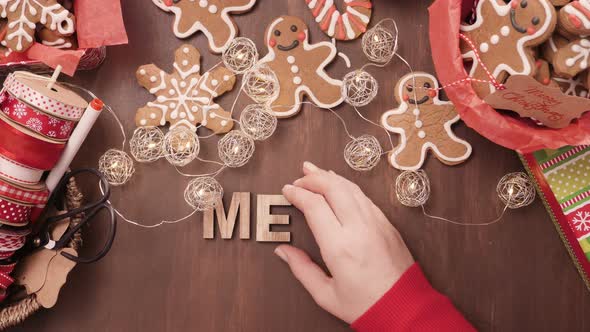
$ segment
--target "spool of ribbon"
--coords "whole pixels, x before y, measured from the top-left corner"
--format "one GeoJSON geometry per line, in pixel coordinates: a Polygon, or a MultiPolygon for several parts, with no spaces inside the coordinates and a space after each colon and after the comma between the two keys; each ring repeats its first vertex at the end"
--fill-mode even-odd
{"type": "Polygon", "coordinates": [[[39,77],[33,74],[26,72],[14,72],[8,76],[4,83],[4,88],[15,97],[24,102],[48,114],[67,120],[74,121],[78,121],[84,112],[88,104],[85,100],[70,90],[58,84],[54,84],[51,88],[47,88],[47,80],[43,80],[39,77]]]}
{"type": "Polygon", "coordinates": [[[9,118],[14,122],[39,134],[50,139],[62,141],[66,141],[70,136],[76,124],[74,121],[61,119],[44,113],[31,107],[13,96],[8,92],[0,93],[0,110],[9,118]]]}
{"type": "Polygon", "coordinates": [[[44,184],[40,184],[36,186],[28,188],[14,184],[8,181],[3,180],[0,175],[0,196],[11,200],[17,202],[34,205],[43,205],[47,202],[49,194],[48,190],[44,184]]]}
{"type": "Polygon", "coordinates": [[[57,162],[65,146],[65,142],[58,142],[47,139],[33,132],[25,132],[24,128],[20,129],[8,119],[4,115],[4,113],[0,112],[0,143],[0,154],[5,157],[18,163],[18,164],[41,170],[50,170],[57,162]]]}
{"type": "MultiPolygon", "coordinates": [[[[26,241],[26,237],[17,235],[0,234],[0,251],[3,252],[13,252],[23,247],[26,241]]],[[[1,267],[0,265],[0,272],[2,272],[1,267]]]]}
{"type": "Polygon", "coordinates": [[[43,173],[43,170],[35,169],[18,163],[0,154],[0,177],[13,183],[29,187],[29,186],[33,187],[37,185],[42,177],[43,173]]]}
{"type": "MultiPolygon", "coordinates": [[[[3,224],[13,226],[24,226],[29,223],[30,219],[31,212],[33,205],[14,202],[4,198],[0,198],[0,223],[3,224]]],[[[1,239],[1,233],[0,236],[1,239]]]]}

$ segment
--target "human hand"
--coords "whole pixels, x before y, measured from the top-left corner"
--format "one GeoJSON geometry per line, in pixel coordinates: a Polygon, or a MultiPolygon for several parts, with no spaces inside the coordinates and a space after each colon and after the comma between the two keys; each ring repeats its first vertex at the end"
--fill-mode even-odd
{"type": "Polygon", "coordinates": [[[358,186],[333,172],[320,169],[306,161],[303,166],[304,177],[295,181],[293,185],[286,185],[283,189],[283,194],[287,200],[303,212],[307,222],[320,248],[321,255],[331,275],[329,276],[311,260],[307,253],[290,245],[282,245],[275,248],[275,253],[288,264],[293,274],[304,286],[319,306],[347,323],[351,323],[357,319],[382,297],[414,262],[413,258],[400,235],[382,212],[361,190],[358,186]]]}

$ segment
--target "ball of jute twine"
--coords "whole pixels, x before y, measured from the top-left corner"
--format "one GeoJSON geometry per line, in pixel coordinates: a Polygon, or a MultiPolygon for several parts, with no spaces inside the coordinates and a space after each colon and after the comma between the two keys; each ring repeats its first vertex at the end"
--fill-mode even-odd
{"type": "MultiPolygon", "coordinates": [[[[10,303],[4,306],[0,311],[0,330],[4,330],[14,326],[22,322],[37,311],[42,307],[37,301],[35,293],[20,299],[15,299],[10,303]]],[[[82,205],[83,197],[77,186],[75,179],[71,178],[67,186],[66,195],[66,206],[68,210],[79,208],[82,205]]],[[[82,244],[81,231],[78,231],[72,238],[68,244],[69,247],[78,251],[82,244]]],[[[81,222],[82,215],[77,215],[71,218],[70,228],[81,222]]],[[[10,296],[6,301],[11,301],[10,296]]]]}

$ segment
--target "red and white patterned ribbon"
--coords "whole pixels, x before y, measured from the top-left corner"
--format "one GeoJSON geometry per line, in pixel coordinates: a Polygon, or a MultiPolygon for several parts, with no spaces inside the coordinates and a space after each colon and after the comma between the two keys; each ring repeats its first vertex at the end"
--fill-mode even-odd
{"type": "MultiPolygon", "coordinates": [[[[26,237],[21,235],[5,234],[0,234],[0,251],[3,252],[12,252],[17,250],[23,247],[25,243],[26,237]]],[[[0,272],[2,272],[1,270],[0,268],[0,272]]]]}
{"type": "Polygon", "coordinates": [[[9,158],[4,156],[0,152],[0,177],[8,180],[15,183],[29,186],[38,184],[43,174],[43,170],[41,170],[26,166],[15,161],[9,158]]]}
{"type": "Polygon", "coordinates": [[[20,187],[13,184],[8,181],[5,181],[0,178],[0,197],[4,197],[15,201],[25,203],[27,204],[42,205],[46,203],[48,199],[49,193],[48,189],[44,185],[40,185],[35,188],[27,189],[29,188],[20,187]]]}
{"type": "Polygon", "coordinates": [[[14,202],[6,199],[0,198],[0,223],[13,226],[23,226],[27,225],[30,219],[31,211],[33,206],[14,202]]]}
{"type": "Polygon", "coordinates": [[[0,95],[0,109],[5,115],[16,123],[33,131],[45,137],[56,140],[64,141],[69,138],[74,128],[76,123],[73,121],[57,118],[32,108],[19,100],[6,91],[0,95]]]}
{"type": "Polygon", "coordinates": [[[78,121],[84,112],[85,108],[66,104],[50,98],[18,81],[12,73],[7,78],[4,83],[5,89],[17,98],[42,111],[53,116],[72,121],[78,121]]]}

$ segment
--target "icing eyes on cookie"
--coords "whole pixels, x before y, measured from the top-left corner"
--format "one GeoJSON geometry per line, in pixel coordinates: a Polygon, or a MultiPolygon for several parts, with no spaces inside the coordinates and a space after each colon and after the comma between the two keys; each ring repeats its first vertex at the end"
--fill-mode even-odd
{"type": "Polygon", "coordinates": [[[529,5],[528,4],[527,0],[523,0],[520,4],[521,8],[525,8],[529,5]]]}
{"type": "Polygon", "coordinates": [[[431,88],[431,84],[427,82],[423,84],[424,88],[429,89],[431,88]]]}
{"type": "Polygon", "coordinates": [[[531,21],[533,25],[538,25],[540,22],[540,18],[536,16],[534,17],[533,17],[531,21]]]}
{"type": "Polygon", "coordinates": [[[406,89],[408,92],[413,92],[413,86],[409,85],[408,86],[407,84],[406,89]]]}
{"type": "Polygon", "coordinates": [[[275,30],[274,33],[274,35],[278,37],[279,35],[280,37],[281,33],[279,30],[275,30]]]}
{"type": "Polygon", "coordinates": [[[293,25],[290,27],[290,28],[292,32],[297,32],[298,30],[297,26],[293,25]]]}

